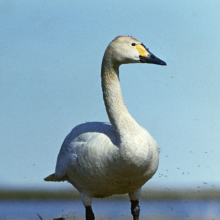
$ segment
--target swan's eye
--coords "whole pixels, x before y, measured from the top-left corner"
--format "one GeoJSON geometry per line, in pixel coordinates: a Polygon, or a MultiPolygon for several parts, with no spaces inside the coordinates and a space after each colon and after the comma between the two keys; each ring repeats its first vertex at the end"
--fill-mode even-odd
{"type": "Polygon", "coordinates": [[[133,43],[130,45],[134,46],[137,44],[133,43]]]}

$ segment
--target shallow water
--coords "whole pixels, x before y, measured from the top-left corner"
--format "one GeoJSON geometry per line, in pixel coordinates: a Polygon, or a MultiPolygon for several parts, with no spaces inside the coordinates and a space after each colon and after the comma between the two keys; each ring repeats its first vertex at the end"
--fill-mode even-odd
{"type": "MultiPolygon", "coordinates": [[[[7,219],[8,220],[39,220],[37,213],[45,220],[51,220],[63,216],[69,220],[76,219],[84,219],[84,208],[80,200],[67,200],[69,201],[61,200],[62,201],[54,200],[33,200],[35,201],[29,200],[25,201],[19,200],[12,201],[4,200],[0,200],[0,219],[3,220],[7,219]]],[[[145,219],[188,219],[210,220],[212,219],[216,220],[220,219],[220,201],[216,200],[146,200],[140,200],[141,211],[140,220],[145,219]]],[[[93,210],[97,220],[106,219],[132,219],[130,212],[130,202],[126,200],[117,200],[95,199],[93,203],[93,210]]]]}

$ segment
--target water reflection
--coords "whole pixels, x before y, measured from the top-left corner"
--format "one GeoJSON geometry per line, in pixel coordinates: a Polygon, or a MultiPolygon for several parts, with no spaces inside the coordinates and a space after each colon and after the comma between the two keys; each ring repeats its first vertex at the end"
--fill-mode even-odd
{"type": "MultiPolygon", "coordinates": [[[[31,200],[24,201],[18,200],[12,201],[4,200],[0,200],[0,219],[15,220],[34,220],[41,219],[37,216],[37,212],[45,220],[51,220],[62,216],[69,220],[79,220],[84,219],[84,208],[80,200],[63,200],[59,201],[31,200]]],[[[153,219],[153,220],[172,219],[202,220],[219,219],[220,213],[220,201],[216,200],[140,200],[141,210],[140,220],[153,219]]],[[[130,202],[126,200],[107,200],[95,199],[93,203],[93,209],[96,216],[96,220],[107,219],[132,219],[130,212],[130,202]]]]}

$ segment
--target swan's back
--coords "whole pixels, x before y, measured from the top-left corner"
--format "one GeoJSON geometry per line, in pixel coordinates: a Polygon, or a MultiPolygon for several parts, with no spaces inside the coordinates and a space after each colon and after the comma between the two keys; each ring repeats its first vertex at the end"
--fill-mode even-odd
{"type": "Polygon", "coordinates": [[[116,150],[118,143],[117,137],[113,128],[110,123],[98,122],[87,122],[82,124],[81,124],[72,129],[72,131],[68,134],[63,143],[60,150],[57,160],[56,170],[55,175],[58,180],[66,179],[67,175],[67,170],[72,166],[77,166],[77,161],[84,157],[88,157],[88,150],[95,152],[104,153],[101,151],[107,151],[107,149],[116,150]],[[96,148],[93,151],[92,148],[96,148]]]}

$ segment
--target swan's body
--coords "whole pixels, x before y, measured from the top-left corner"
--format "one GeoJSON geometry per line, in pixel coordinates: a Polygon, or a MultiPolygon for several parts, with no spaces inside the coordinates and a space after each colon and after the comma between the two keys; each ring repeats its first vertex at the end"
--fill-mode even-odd
{"type": "Polygon", "coordinates": [[[152,54],[138,41],[131,37],[119,37],[110,43],[105,53],[102,64],[102,82],[103,96],[106,108],[111,124],[99,122],[94,122],[81,124],[75,127],[65,139],[58,156],[55,174],[44,179],[48,181],[62,181],[67,180],[80,192],[83,203],[86,208],[86,220],[93,220],[94,216],[91,207],[93,197],[104,197],[116,194],[121,194],[128,193],[132,202],[132,213],[135,220],[139,217],[139,207],[138,203],[141,187],[153,176],[156,171],[158,166],[159,156],[158,147],[156,142],[145,129],[138,125],[129,113],[123,101],[119,80],[119,65],[126,63],[148,62],[166,66],[166,63],[157,58],[152,54]]]}
{"type": "Polygon", "coordinates": [[[61,180],[66,176],[68,176],[68,181],[74,185],[80,192],[91,197],[104,197],[116,194],[122,194],[134,191],[139,188],[156,172],[158,164],[158,151],[157,144],[149,134],[141,127],[137,128],[138,136],[134,139],[135,133],[132,131],[125,136],[124,141],[118,140],[117,136],[112,126],[109,124],[97,122],[92,122],[79,125],[73,129],[71,133],[66,138],[59,153],[56,170],[56,179],[61,180]],[[127,136],[131,136],[130,140],[127,136]]]}

